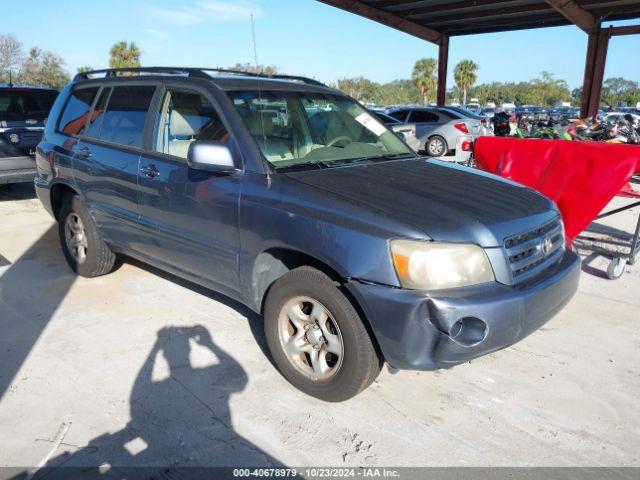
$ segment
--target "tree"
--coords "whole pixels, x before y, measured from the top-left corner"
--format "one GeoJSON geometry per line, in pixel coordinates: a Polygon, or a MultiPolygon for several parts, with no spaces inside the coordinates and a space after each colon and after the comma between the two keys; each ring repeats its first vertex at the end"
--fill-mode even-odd
{"type": "Polygon", "coordinates": [[[437,79],[436,75],[437,65],[437,61],[433,58],[423,58],[416,62],[413,69],[412,76],[413,81],[420,90],[424,104],[428,104],[432,94],[436,91],[437,79]]]}
{"type": "Polygon", "coordinates": [[[8,82],[9,76],[9,71],[18,68],[23,58],[22,46],[18,39],[11,35],[0,35],[0,83],[8,82]]]}
{"type": "Polygon", "coordinates": [[[45,86],[59,89],[69,82],[70,78],[69,73],[64,69],[65,61],[58,55],[49,51],[45,51],[38,48],[33,48],[29,51],[29,55],[22,63],[18,75],[19,82],[24,84],[40,86],[45,86]]]}
{"type": "Polygon", "coordinates": [[[377,92],[380,87],[380,85],[361,76],[359,77],[338,79],[334,87],[359,101],[370,102],[374,102],[377,92]]]}
{"type": "Polygon", "coordinates": [[[278,69],[276,66],[268,65],[255,65],[248,63],[237,63],[227,69],[240,71],[250,73],[258,73],[264,75],[273,75],[278,74],[278,69]]]}
{"type": "Polygon", "coordinates": [[[110,68],[136,68],[141,66],[140,59],[142,53],[134,41],[127,43],[126,39],[122,41],[118,42],[111,47],[110,52],[109,64],[110,68]]]}
{"type": "Polygon", "coordinates": [[[468,59],[463,59],[454,67],[454,79],[458,88],[462,91],[463,97],[463,105],[466,105],[467,101],[467,90],[474,85],[477,79],[478,64],[468,59]]]}
{"type": "Polygon", "coordinates": [[[93,67],[89,66],[82,66],[77,68],[77,73],[85,73],[94,70],[93,67]]]}

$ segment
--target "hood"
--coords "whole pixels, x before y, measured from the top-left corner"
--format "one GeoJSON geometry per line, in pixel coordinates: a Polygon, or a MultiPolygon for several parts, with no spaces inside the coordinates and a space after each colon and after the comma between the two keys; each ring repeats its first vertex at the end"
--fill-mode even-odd
{"type": "Polygon", "coordinates": [[[410,225],[422,231],[432,239],[438,241],[475,243],[485,247],[500,247],[506,237],[527,231],[557,216],[558,212],[552,201],[531,189],[488,173],[430,159],[411,159],[286,173],[287,177],[339,196],[348,201],[375,210],[380,214],[410,225]]]}

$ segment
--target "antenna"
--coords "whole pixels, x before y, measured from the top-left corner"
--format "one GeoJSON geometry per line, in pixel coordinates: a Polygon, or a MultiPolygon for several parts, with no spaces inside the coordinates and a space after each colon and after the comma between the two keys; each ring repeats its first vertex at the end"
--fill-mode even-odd
{"type": "Polygon", "coordinates": [[[254,15],[252,13],[251,15],[251,21],[252,35],[254,54],[254,62],[256,69],[256,73],[261,73],[259,72],[258,71],[258,65],[259,67],[258,60],[257,47],[255,29],[254,19],[254,15]]]}
{"type": "MultiPolygon", "coordinates": [[[[264,116],[259,108],[260,108],[262,98],[261,95],[260,78],[258,75],[257,82],[258,98],[260,101],[260,105],[256,105],[256,111],[259,116],[263,139],[264,144],[267,145],[267,138],[265,133],[264,122],[264,116]]],[[[255,31],[254,15],[251,13],[251,20],[252,34],[254,53],[254,60],[255,64],[256,72],[259,75],[260,74],[259,69],[256,38],[255,31]]]]}

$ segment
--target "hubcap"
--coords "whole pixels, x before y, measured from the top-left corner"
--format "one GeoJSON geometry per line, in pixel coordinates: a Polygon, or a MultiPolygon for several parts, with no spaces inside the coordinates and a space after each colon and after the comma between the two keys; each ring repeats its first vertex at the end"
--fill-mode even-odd
{"type": "Polygon", "coordinates": [[[67,217],[65,224],[65,238],[67,249],[75,260],[81,265],[86,259],[88,246],[88,242],[83,222],[78,215],[74,213],[70,213],[67,217]]]}
{"type": "Polygon", "coordinates": [[[308,297],[295,297],[286,303],[281,310],[278,320],[279,338],[283,349],[290,363],[299,371],[312,380],[325,380],[336,374],[342,365],[344,353],[343,339],[337,323],[328,309],[315,299],[308,297]]]}
{"type": "Polygon", "coordinates": [[[440,155],[443,153],[444,147],[444,143],[439,139],[434,139],[429,142],[428,149],[430,154],[435,155],[440,155]]]}

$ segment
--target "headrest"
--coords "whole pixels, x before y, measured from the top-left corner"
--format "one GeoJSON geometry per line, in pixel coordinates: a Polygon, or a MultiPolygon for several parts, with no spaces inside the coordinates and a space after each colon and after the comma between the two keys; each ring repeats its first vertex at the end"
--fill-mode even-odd
{"type": "Polygon", "coordinates": [[[175,110],[171,111],[169,128],[171,136],[178,137],[187,137],[195,135],[202,125],[202,121],[200,116],[196,110],[182,109],[179,111],[175,110]]]}
{"type": "Polygon", "coordinates": [[[252,112],[248,120],[248,125],[251,135],[256,136],[272,136],[274,130],[273,113],[261,111],[255,111],[257,112],[252,112]]]}

